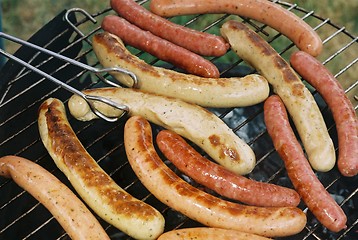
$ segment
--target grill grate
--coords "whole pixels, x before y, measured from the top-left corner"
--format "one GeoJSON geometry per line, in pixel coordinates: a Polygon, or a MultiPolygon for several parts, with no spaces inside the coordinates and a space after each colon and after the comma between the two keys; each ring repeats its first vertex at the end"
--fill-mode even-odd
{"type": "MultiPolygon", "coordinates": [[[[37,108],[47,97],[57,97],[66,103],[71,94],[58,86],[12,61],[8,61],[0,73],[1,78],[0,89],[0,156],[14,154],[31,159],[47,169],[66,184],[71,187],[68,181],[55,165],[42,144],[37,129],[37,108]]],[[[162,212],[166,219],[166,231],[176,228],[199,226],[199,224],[165,206],[149,193],[136,177],[126,159],[123,143],[123,132],[124,120],[114,123],[109,123],[102,120],[87,122],[79,122],[68,115],[70,123],[80,140],[89,152],[120,186],[136,197],[144,200],[162,212]]],[[[49,212],[30,195],[22,190],[11,180],[0,178],[0,239],[68,239],[67,235],[49,212]]],[[[319,58],[341,83],[357,111],[358,70],[357,66],[358,38],[347,32],[345,28],[336,25],[329,20],[318,16],[312,11],[308,11],[298,6],[279,1],[275,1],[279,4],[303,18],[317,31],[324,41],[324,52],[319,58]]],[[[91,39],[94,33],[101,31],[100,24],[102,17],[113,10],[106,9],[89,17],[80,9],[72,9],[61,13],[34,35],[29,41],[94,67],[99,66],[91,47],[91,39]]],[[[254,149],[257,159],[257,167],[247,176],[253,179],[291,187],[282,162],[277,154],[267,133],[263,120],[262,103],[248,108],[209,109],[221,118],[245,141],[254,149]]],[[[347,229],[339,233],[331,233],[321,226],[303,204],[298,205],[307,212],[308,220],[306,228],[300,233],[288,239],[352,239],[357,237],[358,225],[358,216],[357,177],[351,178],[342,177],[336,168],[327,173],[317,173],[318,178],[342,207],[348,217],[347,229]]],[[[85,70],[23,46],[14,54],[23,60],[78,89],[92,88],[102,86],[98,76],[85,70]]],[[[224,14],[216,14],[208,23],[203,15],[186,17],[183,25],[200,30],[216,33],[223,22],[232,18],[240,19],[255,29],[286,59],[296,48],[287,38],[266,26],[254,21],[224,14]]],[[[244,75],[253,71],[230,50],[225,56],[210,59],[218,66],[223,76],[244,75]]],[[[312,89],[314,95],[325,119],[335,146],[337,146],[337,138],[334,122],[329,110],[320,96],[312,89]]],[[[100,220],[112,239],[128,239],[128,237],[111,226],[100,220]]],[[[130,48],[133,53],[151,63],[157,65],[162,64],[149,54],[130,48]]],[[[158,132],[160,128],[153,125],[154,133],[158,132]]],[[[141,1],[142,5],[149,1],[141,1]]],[[[102,74],[106,78],[110,77],[106,74],[102,74]]],[[[176,21],[176,16],[170,20],[176,21]]]]}

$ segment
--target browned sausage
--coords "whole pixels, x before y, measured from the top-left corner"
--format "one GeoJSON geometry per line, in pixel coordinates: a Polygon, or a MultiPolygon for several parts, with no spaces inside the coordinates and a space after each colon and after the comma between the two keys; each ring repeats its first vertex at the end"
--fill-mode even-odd
{"type": "Polygon", "coordinates": [[[144,30],[149,31],[158,36],[185,48],[200,55],[209,56],[222,56],[228,51],[229,46],[222,37],[188,28],[169,21],[157,15],[152,13],[132,0],[111,0],[110,2],[113,9],[121,16],[144,30]]]}
{"type": "Polygon", "coordinates": [[[314,56],[320,55],[323,46],[322,41],[316,32],[309,25],[296,15],[277,4],[266,0],[206,0],[152,0],[150,4],[150,10],[159,15],[165,17],[180,15],[211,13],[227,13],[234,14],[256,20],[265,24],[275,29],[293,41],[301,50],[305,51],[314,56]]]}
{"type": "Polygon", "coordinates": [[[162,234],[157,240],[218,240],[216,239],[225,240],[271,240],[265,237],[253,234],[246,233],[234,230],[224,229],[219,228],[199,227],[189,228],[172,230],[162,234]]]}
{"type": "MultiPolygon", "coordinates": [[[[191,104],[176,98],[171,98],[146,92],[131,88],[113,88],[107,87],[84,90],[83,92],[89,95],[106,97],[118,103],[126,105],[130,109],[129,116],[138,115],[143,117],[153,123],[175,132],[188,139],[204,150],[211,158],[221,165],[237,174],[247,174],[251,172],[255,165],[256,159],[253,151],[248,144],[244,141],[227,126],[226,123],[213,113],[195,104],[191,104]]],[[[77,95],[73,95],[69,100],[68,104],[70,112],[75,118],[84,121],[88,121],[99,117],[94,114],[86,101],[81,97],[77,95]]],[[[94,106],[105,115],[110,116],[120,116],[121,111],[100,102],[93,102],[94,106]]]]}
{"type": "MultiPolygon", "coordinates": [[[[138,80],[137,88],[146,92],[149,92],[164,96],[174,97],[183,101],[199,105],[203,107],[240,107],[254,105],[263,101],[268,97],[270,88],[266,79],[260,75],[256,74],[249,74],[244,77],[214,78],[203,77],[182,73],[169,69],[150,65],[130,52],[119,37],[108,32],[103,32],[94,35],[92,44],[93,50],[102,66],[107,68],[116,67],[121,67],[135,74],[138,80]]],[[[133,79],[127,75],[119,72],[111,72],[111,75],[122,84],[128,87],[133,87],[133,79]]]]}
{"type": "Polygon", "coordinates": [[[216,227],[236,230],[265,236],[269,237],[274,236],[286,236],[295,234],[301,231],[304,227],[306,223],[306,216],[299,208],[293,207],[259,207],[242,205],[220,199],[202,191],[190,185],[179,177],[168,167],[164,163],[157,154],[153,145],[152,132],[149,122],[141,116],[134,116],[126,121],[124,132],[124,140],[125,148],[128,160],[138,178],[151,193],[162,202],[170,207],[203,224],[212,227],[216,227]]]}
{"type": "Polygon", "coordinates": [[[164,218],[161,213],[151,206],[129,194],[116,183],[99,165],[84,148],[71,127],[67,119],[65,107],[60,100],[53,98],[49,98],[40,105],[39,112],[38,122],[41,139],[50,155],[59,169],[64,173],[80,196],[98,216],[123,232],[134,238],[141,239],[155,239],[164,231],[164,218]]]}
{"type": "Polygon", "coordinates": [[[344,212],[326,190],[314,173],[309,163],[305,157],[304,153],[299,143],[294,134],[289,122],[285,107],[279,96],[273,95],[266,100],[264,106],[264,114],[267,130],[273,141],[275,148],[278,152],[284,162],[288,175],[297,191],[300,195],[308,208],[325,227],[332,231],[337,232],[345,228],[347,219],[344,212]]]}
{"type": "Polygon", "coordinates": [[[107,31],[119,37],[124,43],[149,53],[164,61],[171,63],[175,66],[180,68],[192,74],[200,76],[218,78],[220,75],[219,71],[215,65],[208,60],[186,49],[166,40],[152,34],[151,32],[143,30],[132,24],[123,18],[113,15],[105,16],[102,22],[102,26],[103,30],[107,31]]]}
{"type": "Polygon", "coordinates": [[[86,240],[95,239],[99,240],[110,239],[98,221],[81,200],[65,185],[53,175],[41,166],[24,158],[16,156],[5,156],[0,158],[0,176],[11,178],[22,188],[28,192],[48,209],[54,217],[73,240],[79,239],[86,240]]]}
{"type": "Polygon", "coordinates": [[[280,96],[286,107],[294,123],[304,147],[311,165],[315,170],[325,172],[331,170],[335,165],[336,159],[334,146],[329,134],[324,120],[316,101],[311,93],[288,63],[282,58],[272,46],[254,31],[241,22],[232,20],[224,23],[221,29],[221,33],[228,41],[231,45],[231,48],[246,62],[254,67],[259,73],[263,75],[272,86],[275,93],[280,96]]]}
{"type": "Polygon", "coordinates": [[[290,62],[293,68],[309,83],[319,92],[326,102],[332,113],[335,121],[338,137],[339,150],[338,159],[338,167],[343,176],[355,176],[358,172],[358,120],[351,102],[346,95],[341,85],[333,75],[323,64],[313,57],[306,53],[301,51],[291,54],[290,62]]]}
{"type": "Polygon", "coordinates": [[[170,161],[182,172],[192,178],[197,182],[207,187],[224,196],[250,205],[261,206],[296,206],[300,203],[300,198],[297,192],[291,189],[272,184],[251,180],[243,176],[238,175],[207,159],[201,155],[183,139],[180,135],[168,130],[163,130],[158,133],[156,140],[159,148],[166,158],[170,161]]]}

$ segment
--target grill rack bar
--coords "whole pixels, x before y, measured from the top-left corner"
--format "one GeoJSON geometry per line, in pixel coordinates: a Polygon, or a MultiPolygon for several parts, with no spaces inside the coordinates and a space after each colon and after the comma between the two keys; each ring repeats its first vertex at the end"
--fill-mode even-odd
{"type": "MultiPolygon", "coordinates": [[[[313,13],[300,8],[296,5],[292,5],[279,1],[274,1],[293,10],[298,10],[307,14],[303,18],[310,17],[318,18],[324,22],[316,27],[318,29],[327,25],[331,26],[339,31],[324,40],[325,44],[338,35],[342,33],[352,38],[351,44],[341,47],[342,51],[336,52],[325,60],[323,64],[327,64],[353,45],[353,43],[357,43],[357,38],[354,38],[350,33],[346,32],[345,28],[340,28],[332,23],[327,19],[320,18],[313,13]]],[[[307,231],[303,237],[298,239],[325,239],[320,237],[322,228],[319,223],[315,225],[306,227],[307,231]]],[[[262,109],[258,108],[242,122],[233,129],[239,134],[242,129],[252,121],[262,115],[262,109]]],[[[90,149],[103,140],[120,126],[118,126],[107,131],[91,142],[85,145],[87,149],[90,149]]],[[[342,239],[357,228],[357,220],[356,217],[346,231],[339,235],[336,239],[342,239]]],[[[117,146],[112,148],[104,155],[98,159],[98,162],[103,162],[110,156],[123,147],[124,146],[117,146]]],[[[263,155],[258,160],[258,166],[275,154],[275,150],[272,147],[263,155]]],[[[38,231],[45,228],[48,222],[52,221],[53,217],[51,216],[46,220],[37,228],[28,234],[25,238],[29,238],[34,235],[38,231]]],[[[234,110],[235,109],[223,109],[216,112],[223,120],[228,119],[234,110]]],[[[357,58],[340,70],[335,76],[337,77],[352,69],[352,68],[357,61],[357,58]]],[[[345,205],[356,198],[357,188],[354,189],[340,204],[345,205]]],[[[329,191],[334,185],[342,179],[338,175],[324,184],[329,191]]],[[[110,171],[110,175],[114,176],[128,166],[128,163],[124,161],[116,168],[112,171],[110,171]]],[[[265,181],[273,181],[284,173],[284,169],[282,166],[265,181]]],[[[253,145],[268,134],[263,129],[255,138],[250,140],[250,145],[253,145]]],[[[95,125],[96,123],[83,123],[80,128],[75,133],[80,134],[95,125]]],[[[27,148],[20,149],[17,153],[18,155],[25,154],[29,148],[39,143],[39,138],[36,141],[29,144],[27,148]]],[[[125,189],[130,189],[134,186],[140,184],[139,180],[136,179],[127,185],[125,189]]],[[[175,228],[184,226],[188,223],[191,223],[191,219],[185,218],[175,228]]],[[[88,34],[85,34],[83,38],[76,41],[83,41],[90,38],[93,33],[100,30],[98,27],[95,31],[88,34]]],[[[346,89],[347,94],[357,88],[357,81],[346,89]]],[[[47,156],[43,154],[42,156],[33,160],[41,164],[47,156]]],[[[0,182],[0,190],[12,182],[9,180],[4,182],[6,183],[0,182]]],[[[279,53],[284,54],[294,46],[291,44],[279,53]]],[[[270,43],[281,37],[279,33],[269,40],[270,43]]],[[[15,200],[23,195],[27,194],[23,191],[13,199],[15,200]]],[[[5,105],[12,103],[13,99],[6,104],[0,103],[0,110],[5,105]]],[[[162,210],[163,214],[171,210],[167,207],[162,210]]],[[[90,50],[79,57],[86,56],[92,52],[90,50]]],[[[58,169],[52,169],[53,174],[54,173],[60,174],[58,169]]],[[[262,26],[259,30],[255,28],[259,31],[264,31],[267,26],[262,26]]],[[[147,194],[142,199],[147,199],[151,197],[151,194],[147,194]]],[[[329,111],[325,105],[322,109],[329,114],[329,111]]],[[[0,211],[8,206],[6,205],[0,205],[0,211]]],[[[36,204],[33,209],[41,208],[40,204],[36,204]]],[[[58,238],[66,238],[66,234],[62,234],[58,238]]],[[[0,122],[0,128],[7,123],[0,122]]],[[[232,65],[241,63],[243,61],[239,60],[232,65]]],[[[331,131],[334,127],[334,124],[329,126],[331,131]]],[[[80,22],[81,24],[89,20],[86,19],[80,22]]],[[[111,226],[105,225],[107,229],[111,229],[111,226]]],[[[88,85],[89,87],[96,85],[92,83],[88,85]]],[[[225,69],[231,69],[235,66],[231,66],[225,69]]],[[[0,142],[0,148],[4,143],[5,142],[0,142]]],[[[17,221],[21,221],[22,217],[15,220],[17,221]]],[[[0,237],[3,230],[0,228],[0,237]]],[[[23,93],[17,96],[19,99],[23,93]]],[[[103,13],[104,13],[110,10],[104,10],[103,13]]],[[[84,72],[79,75],[85,74],[87,72],[84,72]]],[[[249,177],[255,178],[255,175],[249,177]]],[[[49,92],[50,96],[53,92],[49,92]]],[[[314,96],[318,96],[316,92],[314,96]]],[[[354,108],[357,109],[357,104],[354,108]]],[[[99,16],[99,14],[93,16],[99,16]]],[[[214,62],[217,59],[213,59],[214,62]]],[[[226,72],[224,68],[223,72],[226,72]]],[[[35,125],[35,121],[32,123],[35,125]]],[[[141,2],[145,3],[146,1],[141,2]]]]}

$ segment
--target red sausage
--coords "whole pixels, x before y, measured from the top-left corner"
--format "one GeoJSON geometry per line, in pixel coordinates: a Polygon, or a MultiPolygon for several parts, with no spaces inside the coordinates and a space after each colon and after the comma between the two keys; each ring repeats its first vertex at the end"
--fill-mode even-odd
{"type": "Polygon", "coordinates": [[[111,6],[117,13],[130,22],[145,30],[149,31],[158,36],[185,48],[200,55],[209,56],[221,56],[225,54],[229,48],[229,46],[223,38],[215,35],[194,30],[171,22],[155,14],[154,14],[132,0],[110,0],[111,6]]]}
{"type": "Polygon", "coordinates": [[[211,227],[215,227],[236,230],[260,235],[268,237],[277,237],[294,235],[302,231],[307,222],[306,216],[301,209],[294,207],[264,207],[250,206],[232,202],[221,199],[198,189],[186,182],[174,173],[161,159],[157,153],[152,141],[152,130],[149,122],[144,118],[140,116],[133,116],[127,120],[124,130],[124,141],[125,149],[128,161],[138,178],[149,191],[159,200],[171,208],[204,225],[211,227]]]}
{"type": "Polygon", "coordinates": [[[161,38],[154,35],[151,32],[145,31],[132,24],[123,18],[113,15],[104,17],[102,24],[103,29],[121,38],[123,42],[127,44],[149,53],[159,58],[187,71],[189,73],[200,76],[207,77],[218,78],[220,75],[219,71],[215,65],[201,56],[161,38]]]}
{"type": "Polygon", "coordinates": [[[152,12],[164,17],[193,14],[216,13],[223,14],[221,13],[235,14],[259,21],[273,28],[287,37],[298,46],[298,48],[309,53],[314,56],[319,55],[322,50],[323,44],[319,36],[312,28],[312,27],[292,12],[289,11],[277,4],[266,0],[182,0],[152,0],[150,4],[150,9],[152,12]]]}
{"type": "Polygon", "coordinates": [[[308,161],[305,157],[304,153],[290,125],[285,107],[279,96],[273,95],[266,100],[264,106],[264,116],[267,130],[273,141],[275,148],[284,162],[288,175],[297,191],[309,209],[323,225],[333,232],[337,232],[345,228],[347,219],[345,213],[330,195],[321,183],[314,173],[308,161]]]}
{"type": "Polygon", "coordinates": [[[207,187],[224,196],[250,205],[261,206],[296,206],[300,203],[300,198],[297,192],[291,189],[272,184],[251,180],[243,176],[234,173],[213,162],[210,161],[201,155],[183,139],[180,135],[168,130],[162,130],[157,136],[156,140],[159,148],[168,160],[169,160],[182,172],[192,178],[197,182],[207,187]]]}
{"type": "Polygon", "coordinates": [[[338,81],[326,67],[315,58],[304,52],[300,51],[291,54],[290,62],[293,68],[309,83],[319,92],[326,102],[332,113],[334,119],[336,123],[336,127],[338,136],[339,151],[338,158],[338,167],[342,175],[347,176],[355,176],[358,172],[358,121],[352,103],[345,94],[344,90],[338,81]]]}

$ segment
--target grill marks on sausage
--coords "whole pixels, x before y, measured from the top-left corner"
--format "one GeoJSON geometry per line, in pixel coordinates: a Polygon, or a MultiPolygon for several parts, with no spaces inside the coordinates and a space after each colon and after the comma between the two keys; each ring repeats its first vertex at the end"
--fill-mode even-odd
{"type": "MultiPolygon", "coordinates": [[[[280,56],[277,53],[267,42],[257,34],[251,31],[247,31],[247,26],[242,24],[234,24],[234,22],[228,26],[234,30],[246,31],[245,32],[249,40],[251,48],[259,49],[258,51],[262,56],[274,58],[272,59],[273,67],[274,67],[281,71],[283,76],[282,79],[287,83],[291,84],[292,88],[292,95],[304,98],[304,86],[301,81],[298,77],[292,70],[287,62],[280,56]]],[[[260,71],[259,67],[257,71],[260,71]]]]}
{"type": "Polygon", "coordinates": [[[219,226],[227,228],[247,231],[268,236],[284,236],[289,231],[297,232],[302,230],[306,222],[305,216],[299,208],[289,207],[273,207],[267,208],[243,205],[223,200],[206,193],[188,184],[177,175],[161,160],[154,147],[153,143],[151,130],[149,122],[143,118],[138,116],[133,116],[126,122],[124,134],[125,144],[128,159],[135,172],[144,185],[161,201],[174,209],[203,224],[211,226],[219,226]]]}
{"type": "Polygon", "coordinates": [[[75,134],[62,115],[61,111],[59,110],[60,104],[58,101],[54,101],[49,105],[43,105],[41,108],[47,109],[46,114],[45,112],[48,128],[49,139],[54,139],[51,144],[56,155],[60,156],[66,166],[73,172],[77,173],[83,181],[84,187],[89,188],[98,188],[103,199],[108,205],[113,206],[116,211],[122,215],[130,216],[137,215],[141,218],[150,220],[156,216],[155,210],[143,202],[137,200],[127,193],[119,190],[114,182],[94,161],[81,144],[76,138],[75,134]],[[138,213],[138,209],[142,209],[142,211],[138,213]]]}
{"type": "MultiPolygon", "coordinates": [[[[133,66],[133,68],[143,72],[142,74],[149,74],[155,77],[161,77],[160,72],[153,66],[140,59],[128,51],[123,43],[119,41],[115,38],[109,34],[103,33],[99,33],[94,36],[94,41],[103,46],[102,48],[108,52],[108,56],[114,53],[117,57],[125,62],[129,65],[133,66]]],[[[166,77],[174,82],[179,81],[188,81],[183,78],[189,78],[193,85],[217,85],[223,87],[227,86],[227,79],[215,78],[215,81],[209,78],[205,78],[191,77],[191,75],[185,76],[176,72],[170,71],[165,71],[166,77]]],[[[239,81],[242,81],[250,86],[251,79],[243,79],[239,81]]]]}
{"type": "Polygon", "coordinates": [[[211,144],[214,148],[219,148],[220,150],[220,158],[224,158],[228,156],[233,161],[240,162],[241,160],[240,155],[235,149],[228,147],[223,143],[221,141],[220,136],[216,135],[212,135],[208,137],[211,144]]]}
{"type": "Polygon", "coordinates": [[[108,55],[115,53],[117,57],[123,60],[129,64],[134,65],[142,71],[147,72],[148,72],[152,75],[157,77],[161,77],[160,76],[153,66],[144,62],[128,52],[124,45],[119,43],[116,39],[107,34],[103,33],[99,33],[94,36],[94,41],[99,42],[97,43],[103,45],[103,49],[107,49],[108,55]]]}

